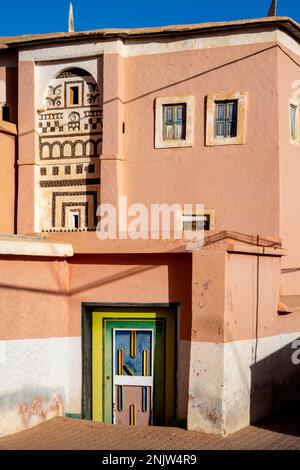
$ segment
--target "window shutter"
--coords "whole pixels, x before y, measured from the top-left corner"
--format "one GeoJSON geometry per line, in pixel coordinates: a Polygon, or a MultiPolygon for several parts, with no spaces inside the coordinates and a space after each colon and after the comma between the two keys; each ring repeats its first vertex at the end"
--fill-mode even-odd
{"type": "Polygon", "coordinates": [[[297,107],[294,105],[290,105],[290,128],[291,136],[292,140],[296,140],[297,137],[296,132],[296,115],[297,107]]]}
{"type": "Polygon", "coordinates": [[[225,132],[226,108],[226,104],[224,103],[217,103],[217,110],[216,131],[216,135],[219,136],[225,136],[226,130],[225,132]]]}
{"type": "Polygon", "coordinates": [[[227,129],[226,136],[235,136],[236,134],[236,121],[237,123],[236,114],[236,110],[237,106],[236,102],[231,102],[227,103],[227,129]]]}
{"type": "Polygon", "coordinates": [[[178,140],[185,139],[185,121],[186,105],[181,104],[179,105],[170,105],[164,106],[164,110],[163,114],[164,120],[164,129],[163,136],[164,134],[164,139],[169,140],[178,140]]]}
{"type": "Polygon", "coordinates": [[[237,101],[227,102],[225,101],[223,102],[216,103],[216,124],[215,122],[216,130],[216,137],[232,137],[236,136],[237,130],[237,101]]]}

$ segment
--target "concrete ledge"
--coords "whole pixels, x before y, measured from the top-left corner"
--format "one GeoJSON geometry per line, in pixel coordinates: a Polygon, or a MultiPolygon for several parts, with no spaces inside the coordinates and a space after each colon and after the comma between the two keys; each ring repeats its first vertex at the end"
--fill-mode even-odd
{"type": "Polygon", "coordinates": [[[203,247],[197,242],[193,242],[187,243],[186,247],[187,251],[206,250],[215,250],[239,253],[270,256],[282,256],[286,254],[286,251],[282,247],[281,239],[270,236],[254,235],[230,231],[216,231],[214,232],[207,232],[203,247]]]}
{"type": "Polygon", "coordinates": [[[16,124],[1,120],[0,121],[0,133],[4,133],[13,135],[17,135],[17,128],[16,124]]]}
{"type": "Polygon", "coordinates": [[[116,254],[143,253],[185,253],[197,250],[208,250],[231,251],[276,256],[281,256],[286,253],[282,248],[280,239],[272,237],[266,236],[244,234],[230,231],[210,231],[205,233],[205,237],[204,244],[197,241],[190,241],[183,239],[176,240],[172,239],[168,240],[139,239],[135,240],[129,239],[122,240],[118,239],[114,240],[100,240],[97,236],[96,232],[57,232],[43,233],[43,237],[50,242],[70,243],[73,247],[74,253],[116,254]]]}
{"type": "Polygon", "coordinates": [[[41,238],[37,237],[25,237],[14,235],[0,235],[0,255],[29,256],[61,257],[69,257],[73,256],[73,250],[72,245],[68,244],[60,243],[54,243],[48,242],[41,238]]]}
{"type": "Polygon", "coordinates": [[[279,300],[278,307],[278,313],[282,315],[284,315],[295,312],[300,311],[300,295],[281,295],[279,300]]]}

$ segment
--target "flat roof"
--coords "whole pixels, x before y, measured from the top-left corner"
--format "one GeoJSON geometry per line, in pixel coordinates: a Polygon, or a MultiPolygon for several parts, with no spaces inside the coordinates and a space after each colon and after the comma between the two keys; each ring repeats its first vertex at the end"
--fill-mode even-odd
{"type": "Polygon", "coordinates": [[[155,27],[120,29],[99,29],[69,33],[70,32],[61,32],[41,34],[27,35],[4,37],[0,37],[0,48],[13,48],[44,43],[62,42],[73,41],[79,39],[85,40],[91,38],[107,39],[114,38],[128,39],[164,36],[168,37],[176,35],[204,34],[225,32],[232,32],[243,29],[251,29],[267,27],[279,28],[285,31],[294,37],[300,42],[300,24],[288,17],[267,17],[262,18],[221,22],[215,22],[201,23],[182,25],[175,25],[155,27]]]}

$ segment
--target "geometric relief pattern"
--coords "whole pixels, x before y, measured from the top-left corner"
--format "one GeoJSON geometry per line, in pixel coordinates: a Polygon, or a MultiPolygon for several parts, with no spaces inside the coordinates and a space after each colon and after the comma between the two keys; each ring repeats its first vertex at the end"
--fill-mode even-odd
{"type": "MultiPolygon", "coordinates": [[[[85,220],[87,229],[94,229],[97,224],[96,212],[97,202],[97,191],[79,191],[69,192],[63,191],[65,192],[52,192],[52,226],[54,229],[57,225],[57,217],[59,216],[61,223],[61,229],[65,228],[66,223],[65,214],[66,207],[72,203],[73,207],[77,206],[84,205],[86,209],[86,213],[85,220]],[[82,199],[86,199],[83,202],[82,199]]],[[[74,230],[74,228],[70,228],[70,230],[74,230]]]]}
{"type": "Polygon", "coordinates": [[[38,111],[39,156],[41,167],[39,176],[40,196],[40,227],[42,231],[79,230],[94,230],[97,224],[96,210],[99,203],[100,187],[100,157],[102,146],[103,108],[100,90],[95,80],[89,72],[77,67],[73,67],[61,71],[50,82],[45,93],[44,109],[38,111]],[[72,208],[77,208],[80,218],[80,227],[72,225],[72,218],[66,216],[66,212],[72,208]],[[53,188],[61,188],[61,198],[63,202],[61,210],[57,213],[56,202],[59,193],[53,188]],[[87,173],[93,173],[94,178],[87,178],[87,173]],[[68,192],[66,187],[73,187],[68,192]],[[74,200],[76,194],[79,200],[74,200]],[[75,191],[77,186],[79,191],[75,191]]]}
{"type": "Polygon", "coordinates": [[[99,185],[100,183],[100,179],[98,178],[91,178],[89,179],[63,179],[59,180],[57,179],[40,181],[40,187],[43,188],[48,188],[67,187],[79,186],[94,185],[99,185]]]}
{"type": "Polygon", "coordinates": [[[49,159],[54,160],[69,158],[74,158],[79,159],[83,157],[92,157],[97,158],[101,151],[102,138],[98,138],[98,134],[93,134],[89,133],[89,139],[83,140],[81,139],[71,140],[69,134],[60,135],[59,139],[44,139],[40,136],[40,159],[45,160],[49,159]]]}
{"type": "Polygon", "coordinates": [[[62,205],[62,212],[61,216],[62,220],[62,226],[65,227],[66,225],[66,208],[71,208],[69,207],[77,208],[81,206],[84,208],[84,215],[85,225],[88,226],[88,203],[86,202],[80,202],[82,203],[74,202],[63,202],[62,205]]]}

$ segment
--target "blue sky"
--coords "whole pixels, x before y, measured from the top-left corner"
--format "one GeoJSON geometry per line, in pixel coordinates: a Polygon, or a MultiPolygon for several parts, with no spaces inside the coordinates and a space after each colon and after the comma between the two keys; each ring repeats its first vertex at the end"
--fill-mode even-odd
{"type": "MultiPolygon", "coordinates": [[[[75,19],[75,31],[100,28],[157,26],[170,24],[191,23],[240,19],[261,17],[266,16],[271,0],[170,0],[166,2],[158,0],[73,0],[75,19]]],[[[69,0],[12,0],[8,1],[0,0],[0,36],[16,35],[21,34],[66,31],[69,4],[69,0]]],[[[300,23],[300,15],[299,0],[278,0],[278,16],[290,16],[300,23]]]]}

